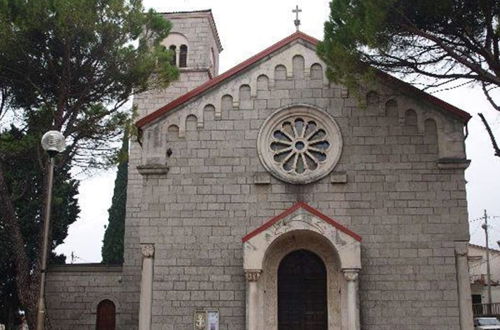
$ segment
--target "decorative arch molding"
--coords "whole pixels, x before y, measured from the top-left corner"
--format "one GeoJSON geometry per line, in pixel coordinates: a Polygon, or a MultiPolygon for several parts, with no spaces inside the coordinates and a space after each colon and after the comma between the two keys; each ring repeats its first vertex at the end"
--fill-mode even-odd
{"type": "Polygon", "coordinates": [[[277,270],[282,259],[289,253],[299,249],[306,249],[318,255],[325,264],[327,270],[328,322],[328,330],[338,330],[342,329],[355,330],[359,329],[359,312],[357,275],[361,267],[361,237],[347,228],[303,202],[298,202],[290,208],[267,222],[242,238],[244,251],[244,268],[247,280],[247,329],[252,330],[265,329],[276,330],[278,326],[277,309],[277,270]]]}

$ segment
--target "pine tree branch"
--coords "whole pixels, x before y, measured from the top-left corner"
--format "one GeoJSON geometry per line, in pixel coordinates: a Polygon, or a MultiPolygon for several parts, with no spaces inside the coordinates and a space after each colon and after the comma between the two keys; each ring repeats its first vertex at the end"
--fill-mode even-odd
{"type": "Polygon", "coordinates": [[[493,146],[493,148],[495,152],[495,156],[500,157],[500,149],[496,141],[495,137],[492,132],[491,128],[482,113],[478,113],[478,114],[482,121],[488,133],[493,146]]]}

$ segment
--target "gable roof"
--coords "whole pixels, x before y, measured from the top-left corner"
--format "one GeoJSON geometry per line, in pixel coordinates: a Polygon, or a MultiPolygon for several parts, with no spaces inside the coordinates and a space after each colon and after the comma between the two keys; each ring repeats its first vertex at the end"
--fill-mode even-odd
{"type": "Polygon", "coordinates": [[[325,215],[316,209],[310,206],[304,202],[299,201],[289,208],[280,214],[272,218],[268,221],[242,238],[242,242],[246,242],[255,236],[264,231],[280,220],[292,214],[296,211],[301,208],[305,210],[329,224],[358,241],[362,240],[361,236],[360,236],[337,222],[331,218],[325,215]]]}
{"type": "MultiPolygon", "coordinates": [[[[263,59],[293,42],[297,40],[302,40],[316,46],[320,41],[302,32],[298,31],[274,44],[268,48],[230,69],[224,73],[209,80],[200,86],[181,96],[146,116],[136,122],[136,125],[139,129],[161,117],[166,113],[180,106],[197,97],[228,80],[263,59]]],[[[451,114],[456,116],[465,123],[471,118],[470,114],[456,107],[409,84],[379,70],[377,74],[380,78],[389,83],[398,87],[407,92],[423,99],[451,114]]]]}

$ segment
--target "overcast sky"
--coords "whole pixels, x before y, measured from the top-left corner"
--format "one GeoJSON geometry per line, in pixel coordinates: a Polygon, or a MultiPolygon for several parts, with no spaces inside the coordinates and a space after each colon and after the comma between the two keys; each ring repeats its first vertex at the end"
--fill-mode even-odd
{"type": "MultiPolygon", "coordinates": [[[[247,1],[225,0],[178,0],[174,1],[156,0],[143,0],[146,8],[152,8],[161,12],[212,9],[224,51],[220,55],[220,66],[221,73],[296,31],[293,24],[294,16],[292,10],[297,4],[303,11],[301,15],[301,31],[319,39],[323,38],[323,23],[328,17],[329,9],[327,0],[304,1],[300,0],[259,0],[247,1]]],[[[500,237],[500,157],[495,158],[487,135],[476,113],[483,112],[491,123],[496,134],[500,140],[500,113],[494,111],[484,98],[479,88],[463,88],[434,94],[444,100],[474,115],[473,119],[469,122],[469,136],[466,141],[467,154],[472,163],[466,172],[469,219],[474,220],[483,215],[483,210],[487,209],[491,217],[490,245],[495,243],[500,237]]],[[[69,234],[64,244],[58,247],[56,251],[68,255],[67,262],[71,262],[70,254],[74,252],[76,262],[100,262],[102,241],[105,226],[107,222],[107,210],[110,206],[114,182],[115,170],[95,173],[92,177],[84,178],[81,183],[79,199],[81,210],[80,219],[69,228],[69,234]]],[[[472,243],[484,244],[484,232],[480,227],[483,221],[472,221],[471,225],[472,243]]]]}

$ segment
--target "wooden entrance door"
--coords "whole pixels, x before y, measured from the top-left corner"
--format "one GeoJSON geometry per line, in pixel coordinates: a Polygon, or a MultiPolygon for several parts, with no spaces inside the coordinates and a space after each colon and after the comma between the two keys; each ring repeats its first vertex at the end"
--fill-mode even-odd
{"type": "Polygon", "coordinates": [[[113,302],[109,300],[104,300],[99,303],[97,307],[97,311],[96,330],[115,330],[115,326],[116,312],[115,306],[113,302]]]}
{"type": "Polygon", "coordinates": [[[315,254],[306,250],[297,250],[287,255],[281,262],[278,271],[278,330],[327,330],[327,282],[326,269],[322,260],[315,254]]]}

